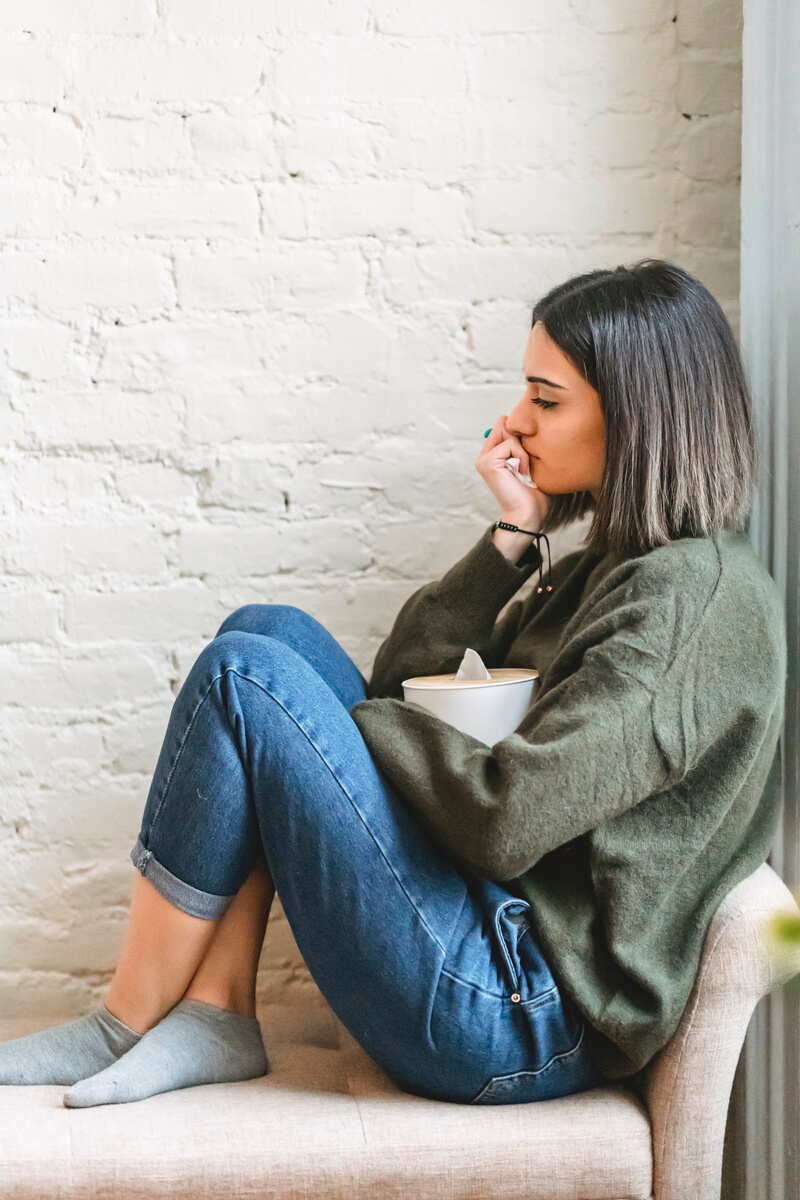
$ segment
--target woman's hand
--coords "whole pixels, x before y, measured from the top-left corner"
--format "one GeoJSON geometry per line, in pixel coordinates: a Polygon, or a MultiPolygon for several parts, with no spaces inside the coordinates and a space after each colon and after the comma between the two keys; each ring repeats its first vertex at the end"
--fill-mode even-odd
{"type": "Polygon", "coordinates": [[[511,458],[519,458],[519,470],[522,475],[530,474],[530,459],[518,438],[506,430],[506,415],[502,415],[495,424],[488,436],[476,462],[476,468],[499,503],[500,509],[500,519],[523,529],[537,532],[541,527],[548,509],[550,496],[538,489],[529,488],[514,477],[504,464],[511,458]]]}

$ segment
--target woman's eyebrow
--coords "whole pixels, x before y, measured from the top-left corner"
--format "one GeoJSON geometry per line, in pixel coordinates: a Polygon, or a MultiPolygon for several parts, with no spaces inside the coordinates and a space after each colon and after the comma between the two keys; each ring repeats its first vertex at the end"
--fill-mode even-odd
{"type": "Polygon", "coordinates": [[[526,381],[530,383],[539,383],[554,388],[558,388],[566,391],[565,385],[561,385],[551,381],[543,377],[533,376],[526,376],[526,381]]]}

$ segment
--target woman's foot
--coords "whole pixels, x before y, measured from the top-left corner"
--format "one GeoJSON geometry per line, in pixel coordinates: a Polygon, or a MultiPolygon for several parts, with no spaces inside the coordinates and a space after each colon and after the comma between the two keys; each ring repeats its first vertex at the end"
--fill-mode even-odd
{"type": "Polygon", "coordinates": [[[77,1020],[24,1037],[0,1043],[0,1085],[72,1085],[109,1068],[138,1043],[141,1035],[128,1028],[104,1006],[77,1020]]]}
{"type": "Polygon", "coordinates": [[[201,1084],[242,1081],[265,1075],[269,1067],[257,1018],[245,1016],[195,1000],[183,1000],[155,1028],[151,1029],[125,1057],[72,1087],[64,1096],[64,1106],[74,1108],[139,1100],[155,1094],[201,1084]]]}

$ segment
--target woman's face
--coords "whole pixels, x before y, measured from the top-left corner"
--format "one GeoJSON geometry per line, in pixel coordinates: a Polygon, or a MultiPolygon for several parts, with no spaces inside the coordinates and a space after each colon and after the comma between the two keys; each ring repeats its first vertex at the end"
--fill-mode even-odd
{"type": "Polygon", "coordinates": [[[523,363],[526,386],[524,394],[506,421],[506,429],[517,436],[531,457],[531,477],[541,490],[550,494],[566,494],[588,490],[596,499],[601,484],[605,461],[605,425],[598,394],[550,337],[540,321],[532,327],[523,363]]]}

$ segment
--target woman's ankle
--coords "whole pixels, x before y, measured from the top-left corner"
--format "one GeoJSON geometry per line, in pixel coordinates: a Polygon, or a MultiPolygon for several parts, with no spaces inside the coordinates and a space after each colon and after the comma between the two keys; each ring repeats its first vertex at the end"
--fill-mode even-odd
{"type": "Polygon", "coordinates": [[[134,1032],[143,1036],[158,1024],[174,1005],[155,998],[144,999],[127,996],[122,992],[115,990],[113,985],[103,1003],[110,1014],[134,1032]]]}
{"type": "Polygon", "coordinates": [[[187,1000],[194,1000],[241,1016],[252,1017],[256,1016],[255,997],[249,989],[238,988],[234,985],[222,984],[199,983],[191,985],[182,999],[187,1000]]]}

